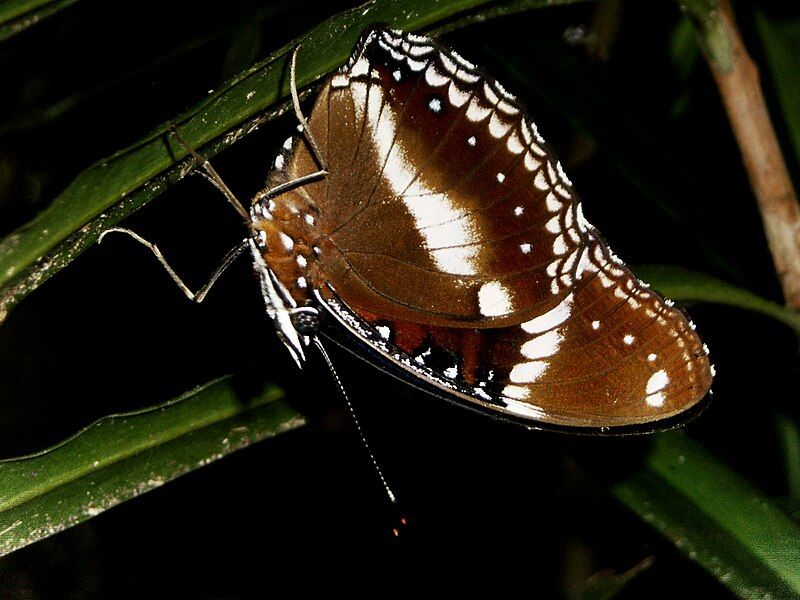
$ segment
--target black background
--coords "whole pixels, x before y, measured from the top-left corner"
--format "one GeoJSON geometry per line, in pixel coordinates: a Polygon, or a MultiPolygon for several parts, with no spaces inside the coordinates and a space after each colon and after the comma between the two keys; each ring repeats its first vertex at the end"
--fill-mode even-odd
{"type": "MultiPolygon", "coordinates": [[[[417,392],[339,351],[333,358],[409,524],[397,540],[390,533],[397,522],[326,370],[316,362],[301,374],[279,343],[265,314],[256,279],[246,258],[232,267],[201,306],[186,301],[146,251],[119,237],[91,249],[23,302],[0,328],[0,456],[15,456],[49,446],[103,415],[155,404],[220,375],[277,382],[312,424],[233,455],[53,537],[0,559],[0,596],[14,598],[188,597],[225,598],[265,596],[285,587],[294,591],[360,591],[381,596],[392,591],[521,592],[531,597],[571,597],[580,582],[598,569],[626,570],[649,556],[656,560],[619,598],[727,597],[727,591],[604,492],[606,486],[636,468],[648,447],[648,438],[592,438],[530,431],[458,408],[417,392]]],[[[560,155],[583,198],[586,215],[629,263],[672,263],[703,270],[781,301],[753,198],[712,80],[699,56],[682,75],[670,59],[668,43],[681,14],[673,3],[625,3],[618,17],[619,33],[608,62],[565,40],[565,30],[592,23],[594,4],[535,11],[466,28],[443,38],[469,59],[487,67],[507,88],[526,100],[540,130],[560,155]],[[679,218],[670,217],[654,199],[661,199],[679,218]]],[[[182,112],[232,75],[348,3],[310,2],[276,5],[277,15],[255,18],[264,5],[234,0],[209,10],[143,0],[136,3],[83,2],[0,45],[0,233],[8,233],[43,208],[84,168],[182,112]]],[[[688,307],[718,366],[714,403],[687,431],[771,495],[786,494],[772,420],[777,410],[796,417],[797,345],[790,331],[762,317],[718,306],[688,307]]],[[[124,223],[159,245],[178,272],[197,287],[243,233],[237,216],[201,177],[187,177],[124,223]]],[[[294,124],[289,115],[249,136],[212,161],[227,182],[244,199],[262,187],[269,163],[294,124]]],[[[757,60],[749,3],[740,3],[741,27],[757,60]]]]}

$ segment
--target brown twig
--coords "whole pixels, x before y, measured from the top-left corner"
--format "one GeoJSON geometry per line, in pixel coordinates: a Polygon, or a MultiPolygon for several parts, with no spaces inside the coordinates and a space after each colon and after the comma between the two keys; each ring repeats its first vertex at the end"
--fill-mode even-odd
{"type": "Polygon", "coordinates": [[[744,164],[761,213],[766,236],[787,305],[800,310],[800,208],[766,105],[760,84],[758,69],[745,49],[728,0],[684,0],[681,7],[693,18],[701,39],[701,44],[719,90],[743,159],[744,164]]]}

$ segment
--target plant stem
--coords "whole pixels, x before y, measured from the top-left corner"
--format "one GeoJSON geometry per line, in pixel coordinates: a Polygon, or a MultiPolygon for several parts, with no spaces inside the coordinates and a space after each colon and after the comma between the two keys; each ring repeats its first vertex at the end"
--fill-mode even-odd
{"type": "Polygon", "coordinates": [[[766,105],[760,84],[758,68],[746,51],[728,0],[683,0],[681,8],[691,16],[700,37],[701,46],[720,93],[742,156],[743,162],[757,200],[769,246],[787,305],[800,310],[800,208],[766,105]]]}

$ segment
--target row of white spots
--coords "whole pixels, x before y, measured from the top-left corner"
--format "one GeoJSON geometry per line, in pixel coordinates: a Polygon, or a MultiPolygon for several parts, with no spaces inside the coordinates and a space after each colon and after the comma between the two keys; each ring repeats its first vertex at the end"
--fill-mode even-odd
{"type": "Polygon", "coordinates": [[[530,360],[516,364],[512,369],[509,376],[511,383],[505,386],[502,393],[504,397],[521,400],[527,398],[530,393],[529,389],[515,384],[536,382],[549,366],[549,362],[541,359],[553,356],[558,350],[563,338],[560,326],[567,321],[572,313],[574,298],[574,294],[569,294],[560,303],[550,310],[532,319],[521,324],[521,328],[527,333],[532,334],[532,338],[522,344],[520,351],[521,355],[530,360]]]}

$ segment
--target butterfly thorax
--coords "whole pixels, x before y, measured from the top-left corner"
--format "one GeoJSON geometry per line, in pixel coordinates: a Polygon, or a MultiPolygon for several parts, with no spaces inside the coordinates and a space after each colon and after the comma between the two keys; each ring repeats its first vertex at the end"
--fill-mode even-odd
{"type": "Polygon", "coordinates": [[[259,201],[254,204],[251,213],[256,245],[266,265],[283,285],[297,306],[306,306],[312,302],[310,287],[318,272],[318,254],[321,250],[314,244],[317,237],[315,229],[315,209],[296,194],[286,194],[278,198],[259,201]]]}

